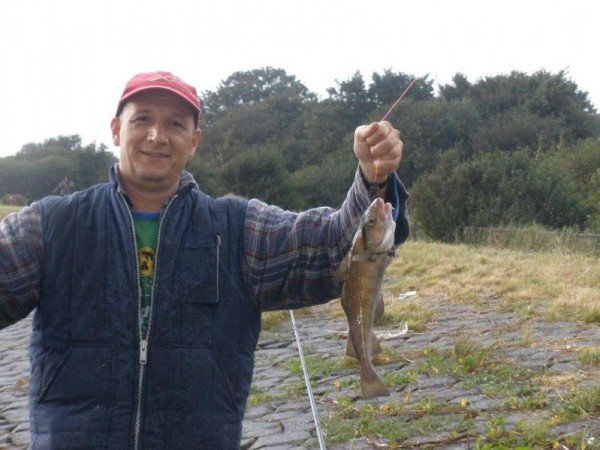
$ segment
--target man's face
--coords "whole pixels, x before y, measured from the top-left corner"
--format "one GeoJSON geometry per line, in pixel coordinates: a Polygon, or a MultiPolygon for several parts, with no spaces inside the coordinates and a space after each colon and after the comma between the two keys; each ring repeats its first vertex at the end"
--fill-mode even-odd
{"type": "Polygon", "coordinates": [[[192,109],[187,103],[176,95],[164,90],[149,90],[140,93],[128,100],[119,117],[113,118],[111,125],[114,145],[120,146],[119,171],[121,176],[139,189],[151,191],[169,190],[176,186],[187,161],[194,156],[195,150],[201,139],[200,130],[196,129],[192,109]]]}

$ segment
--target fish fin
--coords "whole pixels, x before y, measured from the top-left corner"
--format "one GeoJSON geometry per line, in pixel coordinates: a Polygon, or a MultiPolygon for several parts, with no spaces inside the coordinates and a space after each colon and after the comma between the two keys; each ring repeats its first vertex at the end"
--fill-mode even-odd
{"type": "Polygon", "coordinates": [[[351,336],[349,330],[348,335],[346,347],[346,355],[353,358],[358,359],[358,358],[354,345],[353,345],[351,336]]]}
{"type": "Polygon", "coordinates": [[[380,325],[382,322],[384,317],[385,309],[383,298],[384,297],[380,294],[375,306],[374,317],[373,321],[374,325],[380,325]]]}
{"type": "Polygon", "coordinates": [[[382,348],[378,340],[373,332],[371,334],[371,353],[372,357],[382,353],[382,348]]]}
{"type": "Polygon", "coordinates": [[[390,249],[388,253],[388,256],[391,257],[398,257],[398,255],[396,251],[398,247],[399,246],[393,245],[390,249]]]}
{"type": "Polygon", "coordinates": [[[351,252],[349,252],[342,260],[335,273],[335,276],[338,281],[345,281],[347,275],[349,263],[351,252]]]}
{"type": "Polygon", "coordinates": [[[365,399],[372,399],[377,397],[388,396],[390,395],[390,392],[377,375],[374,370],[368,370],[366,366],[361,365],[361,371],[360,375],[362,392],[365,399]]]}
{"type": "Polygon", "coordinates": [[[361,254],[357,255],[353,255],[351,260],[357,262],[365,261],[373,259],[371,255],[365,254],[361,254]]]}

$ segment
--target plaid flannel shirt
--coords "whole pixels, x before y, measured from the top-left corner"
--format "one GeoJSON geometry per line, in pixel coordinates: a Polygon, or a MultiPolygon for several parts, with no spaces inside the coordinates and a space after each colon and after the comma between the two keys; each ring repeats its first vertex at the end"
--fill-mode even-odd
{"type": "MultiPolygon", "coordinates": [[[[255,200],[249,200],[244,230],[244,254],[242,272],[248,290],[263,310],[294,308],[321,302],[339,295],[340,284],[335,280],[335,269],[348,251],[363,214],[370,203],[370,193],[358,169],[354,181],[341,208],[337,210],[325,207],[311,209],[300,213],[295,213],[255,200]],[[324,286],[329,288],[324,292],[324,286]]],[[[35,203],[19,212],[11,214],[0,222],[0,330],[26,316],[39,304],[43,256],[42,232],[39,208],[35,203]]],[[[404,200],[409,195],[394,174],[387,192],[395,190],[404,200]]],[[[186,173],[182,179],[193,183],[193,178],[186,173]]],[[[397,203],[394,207],[396,216],[399,210],[397,203]]],[[[397,195],[391,195],[389,199],[397,199],[397,195]]]]}

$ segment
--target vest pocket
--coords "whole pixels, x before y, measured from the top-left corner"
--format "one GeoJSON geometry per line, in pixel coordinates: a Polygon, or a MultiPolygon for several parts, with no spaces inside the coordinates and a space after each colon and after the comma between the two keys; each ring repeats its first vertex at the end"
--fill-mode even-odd
{"type": "Polygon", "coordinates": [[[45,353],[41,388],[37,398],[37,403],[53,402],[66,403],[86,401],[106,402],[110,400],[112,388],[112,373],[111,355],[108,349],[75,346],[65,350],[49,350],[45,353]]]}
{"type": "Polygon", "coordinates": [[[181,263],[179,272],[180,276],[180,293],[185,303],[200,304],[217,304],[220,300],[221,293],[220,278],[220,245],[216,237],[214,245],[196,245],[192,244],[184,245],[181,251],[181,263]]]}

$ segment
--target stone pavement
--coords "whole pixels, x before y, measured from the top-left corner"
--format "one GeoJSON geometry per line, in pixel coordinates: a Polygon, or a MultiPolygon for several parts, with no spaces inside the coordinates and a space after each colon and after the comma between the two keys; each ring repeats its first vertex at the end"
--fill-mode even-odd
{"type": "MultiPolygon", "coordinates": [[[[317,374],[313,382],[319,410],[323,422],[334,413],[342,399],[350,399],[353,409],[372,404],[374,408],[385,408],[396,402],[411,406],[433,401],[443,405],[462,405],[471,417],[470,427],[458,429],[440,427],[434,431],[415,433],[402,442],[401,447],[461,449],[473,448],[473,437],[489,434],[490,420],[501,414],[507,428],[531,417],[546,417],[545,405],[561,400],[560,388],[543,391],[544,401],[537,407],[530,409],[507,405],[506,399],[489,395],[477,384],[466,386],[457,376],[416,370],[423,365],[420,359],[430,348],[442,352],[453,348],[457,340],[467,338],[481,346],[501,349],[505,361],[519,367],[543,372],[548,376],[562,376],[582,386],[600,386],[599,370],[581,364],[577,359],[581,348],[599,349],[600,344],[600,326],[581,327],[569,322],[548,323],[540,320],[526,322],[513,312],[502,312],[492,304],[475,306],[454,304],[436,299],[417,299],[419,304],[434,312],[434,319],[423,332],[412,332],[382,340],[382,346],[404,356],[376,368],[380,375],[417,373],[416,378],[407,378],[406,383],[390,387],[391,397],[369,402],[360,399],[357,370],[351,364],[336,371],[317,374]]],[[[287,321],[278,330],[262,333],[258,348],[250,403],[244,419],[242,447],[249,450],[270,449],[318,448],[308,397],[303,392],[302,381],[297,370],[291,369],[298,359],[291,323],[287,321]]],[[[0,332],[0,449],[25,449],[29,441],[27,390],[29,367],[27,355],[30,318],[0,332]]],[[[339,361],[344,354],[346,322],[342,318],[330,318],[328,305],[307,309],[297,319],[306,356],[321,361],[339,361]]],[[[555,426],[550,432],[557,440],[576,433],[584,433],[593,445],[600,441],[600,421],[590,418],[555,426]]],[[[355,435],[346,441],[329,445],[330,450],[390,448],[389,443],[381,438],[355,435]]],[[[455,411],[439,415],[440,424],[450,423],[456,415],[455,411]]],[[[398,325],[384,331],[396,331],[402,326],[398,325]]],[[[335,437],[330,434],[327,439],[333,443],[335,437]]]]}

